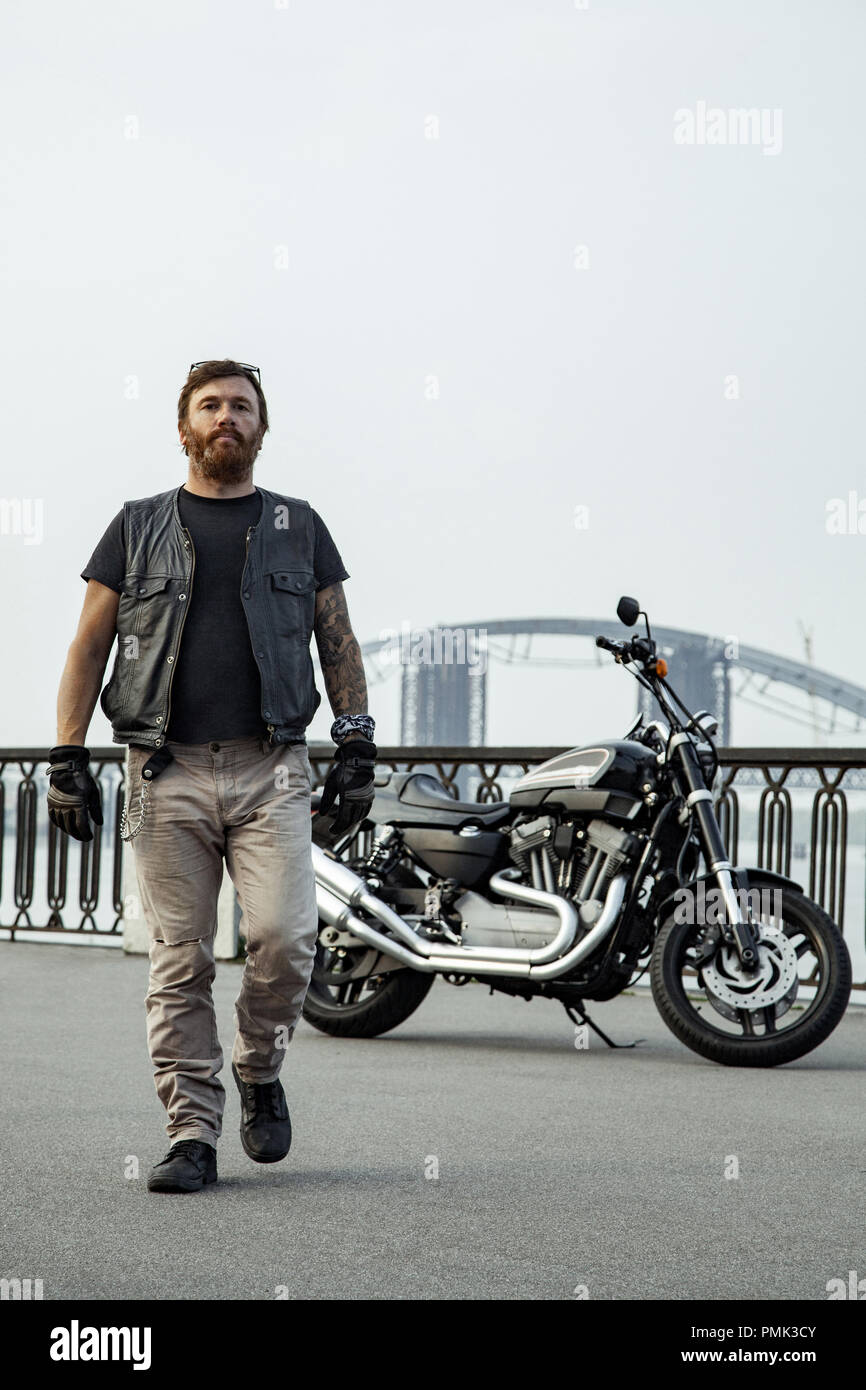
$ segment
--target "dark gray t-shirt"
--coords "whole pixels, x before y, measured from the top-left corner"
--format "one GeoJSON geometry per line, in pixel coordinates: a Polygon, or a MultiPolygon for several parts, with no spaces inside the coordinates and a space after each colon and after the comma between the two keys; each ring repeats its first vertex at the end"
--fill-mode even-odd
{"type": "MultiPolygon", "coordinates": [[[[267,735],[267,727],[261,716],[261,680],[253,654],[240,591],[248,527],[259,522],[262,504],[260,491],[229,499],[204,498],[179,487],[178,502],[181,520],[191,533],[196,555],[192,598],[183,630],[179,656],[172,683],[168,738],[185,743],[203,743],[214,740],[267,735]]],[[[109,524],[81,575],[120,592],[126,569],[126,539],[122,509],[109,524]]],[[[335,544],[319,514],[312,510],[315,537],[314,564],[318,590],[349,577],[335,544]]]]}

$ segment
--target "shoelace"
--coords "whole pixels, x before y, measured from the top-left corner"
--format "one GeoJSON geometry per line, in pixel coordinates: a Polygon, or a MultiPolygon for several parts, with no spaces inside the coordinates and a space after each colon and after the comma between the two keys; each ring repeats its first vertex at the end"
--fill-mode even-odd
{"type": "Polygon", "coordinates": [[[259,1084],[243,1082],[244,1092],[244,1106],[256,1117],[279,1119],[284,1118],[281,1105],[281,1098],[278,1090],[279,1082],[259,1084]]]}
{"type": "Polygon", "coordinates": [[[204,1141],[185,1140],[179,1141],[172,1145],[166,1158],[166,1161],[180,1154],[187,1156],[194,1159],[201,1159],[206,1156],[195,1152],[192,1147],[204,1141]]]}

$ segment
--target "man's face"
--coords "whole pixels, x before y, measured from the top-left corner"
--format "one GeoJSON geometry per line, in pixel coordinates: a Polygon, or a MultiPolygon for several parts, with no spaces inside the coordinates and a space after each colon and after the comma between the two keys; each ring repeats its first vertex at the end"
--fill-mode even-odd
{"type": "Polygon", "coordinates": [[[191,466],[195,473],[208,480],[225,483],[241,483],[251,472],[254,461],[261,447],[262,434],[257,395],[251,383],[241,375],[213,379],[196,390],[190,400],[187,413],[187,423],[179,428],[181,441],[187,447],[191,466]]]}

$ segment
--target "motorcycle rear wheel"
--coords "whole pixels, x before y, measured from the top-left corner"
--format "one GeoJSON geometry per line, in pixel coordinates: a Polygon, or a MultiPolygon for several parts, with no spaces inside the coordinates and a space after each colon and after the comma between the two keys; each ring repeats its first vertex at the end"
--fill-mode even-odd
{"type": "Polygon", "coordinates": [[[677,1038],[697,1054],[728,1066],[770,1067],[793,1061],[814,1049],[828,1037],[844,1015],[850,996],[852,975],[850,957],[842,934],[826,912],[800,892],[785,887],[781,892],[781,912],[764,920],[775,929],[779,961],[796,952],[799,984],[771,1007],[749,1008],[722,1003],[735,1017],[725,1017],[711,1002],[712,988],[729,1000],[740,989],[744,1006],[749,1002],[749,981],[737,979],[736,961],[730,947],[719,970],[721,950],[709,964],[713,972],[711,985],[694,959],[695,941],[700,928],[667,918],[656,939],[651,964],[652,993],[661,1017],[677,1038]],[[815,990],[811,1000],[798,1002],[799,987],[808,983],[815,990]],[[718,983],[727,977],[731,987],[718,983]]]}

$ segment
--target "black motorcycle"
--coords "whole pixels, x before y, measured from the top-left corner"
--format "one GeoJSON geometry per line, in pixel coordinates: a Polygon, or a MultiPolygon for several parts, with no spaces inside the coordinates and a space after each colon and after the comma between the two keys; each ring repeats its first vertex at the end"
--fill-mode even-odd
{"type": "MultiPolygon", "coordinates": [[[[313,975],[303,1011],[307,1021],[328,1034],[371,1038],[404,1022],[425,998],[436,974],[455,986],[475,981],[512,996],[559,999],[572,1019],[615,1045],[587,1015],[586,1001],[612,1000],[649,969],[653,999],[675,1037],[706,1058],[728,1065],[771,1066],[797,1059],[825,1041],[845,1012],[851,989],[850,955],[838,927],[796,882],[766,869],[734,867],[729,861],[713,803],[722,779],[713,738],[718,723],[707,711],[691,715],[669,684],[647,618],[645,635],[622,641],[595,639],[655,697],[664,719],[637,720],[625,738],[568,750],[529,771],[515,783],[508,801],[481,803],[456,801],[439,779],[424,772],[381,773],[369,819],[332,846],[314,808],[313,837],[320,929],[313,975]]],[[[623,597],[616,614],[628,628],[642,615],[636,600],[623,597]]]]}

